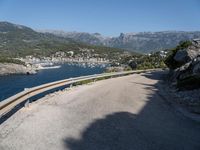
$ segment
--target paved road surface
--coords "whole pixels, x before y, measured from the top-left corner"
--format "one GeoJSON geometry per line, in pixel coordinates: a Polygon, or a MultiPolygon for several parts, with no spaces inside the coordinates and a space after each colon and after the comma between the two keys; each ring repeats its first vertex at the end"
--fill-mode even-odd
{"type": "Polygon", "coordinates": [[[161,73],[156,71],[155,73],[138,74],[112,79],[97,82],[97,83],[74,88],[69,91],[46,97],[31,105],[31,107],[22,109],[0,125],[0,150],[87,150],[200,150],[200,124],[184,117],[170,106],[159,96],[157,87],[161,73]]]}

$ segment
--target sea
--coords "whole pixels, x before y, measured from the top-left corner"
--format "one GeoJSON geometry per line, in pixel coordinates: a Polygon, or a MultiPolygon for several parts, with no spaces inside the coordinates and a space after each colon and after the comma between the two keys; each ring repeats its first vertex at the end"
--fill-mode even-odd
{"type": "Polygon", "coordinates": [[[9,97],[14,95],[22,91],[27,88],[29,88],[43,84],[51,82],[65,79],[69,78],[82,76],[86,75],[99,74],[104,72],[105,70],[105,66],[99,65],[93,66],[93,67],[85,65],[75,64],[71,64],[65,63],[67,64],[60,64],[60,68],[56,68],[40,70],[36,73],[38,74],[28,75],[14,75],[0,76],[0,101],[2,101],[9,97]]]}

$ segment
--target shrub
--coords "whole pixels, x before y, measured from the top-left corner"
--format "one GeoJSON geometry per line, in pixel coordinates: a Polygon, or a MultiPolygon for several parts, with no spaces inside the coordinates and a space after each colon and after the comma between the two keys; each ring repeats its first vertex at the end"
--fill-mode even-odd
{"type": "Polygon", "coordinates": [[[15,59],[7,57],[0,56],[0,63],[13,63],[18,64],[25,65],[25,63],[17,59],[15,59]]]}

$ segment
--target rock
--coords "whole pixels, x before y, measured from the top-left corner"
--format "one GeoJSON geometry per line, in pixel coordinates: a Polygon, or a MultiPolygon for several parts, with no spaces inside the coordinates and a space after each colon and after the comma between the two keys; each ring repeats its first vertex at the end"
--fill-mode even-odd
{"type": "Polygon", "coordinates": [[[199,57],[195,59],[194,59],[192,72],[194,73],[192,74],[199,74],[200,72],[200,57],[199,57]]]}
{"type": "Polygon", "coordinates": [[[199,63],[195,65],[193,69],[193,73],[195,74],[200,73],[200,63],[199,63]]]}
{"type": "Polygon", "coordinates": [[[24,66],[24,65],[9,63],[0,63],[0,75],[16,74],[35,74],[36,72],[34,68],[24,66]]]}
{"type": "Polygon", "coordinates": [[[186,70],[190,69],[191,65],[191,62],[189,62],[185,64],[178,69],[182,72],[186,70]]]}
{"type": "Polygon", "coordinates": [[[186,106],[191,112],[200,114],[200,39],[197,39],[192,41],[192,45],[185,49],[181,50],[178,51],[173,58],[175,61],[171,61],[172,63],[176,63],[176,62],[180,63],[176,66],[181,66],[179,67],[175,69],[171,69],[170,72],[169,76],[170,76],[171,89],[170,91],[174,93],[174,94],[178,100],[177,102],[186,106]],[[178,88],[178,91],[173,91],[174,88],[178,88]]]}
{"type": "Polygon", "coordinates": [[[200,49],[194,49],[196,50],[189,48],[187,49],[179,50],[174,57],[174,61],[175,60],[178,62],[182,63],[186,63],[192,60],[193,59],[194,59],[200,55],[200,49]]]}
{"type": "Polygon", "coordinates": [[[27,68],[27,70],[26,74],[28,75],[32,74],[36,74],[37,73],[36,70],[35,70],[32,68],[27,68]]]}
{"type": "Polygon", "coordinates": [[[186,62],[190,61],[190,57],[188,55],[188,51],[185,49],[181,50],[179,50],[174,57],[174,61],[175,60],[178,62],[182,63],[186,63],[186,62]]]}
{"type": "Polygon", "coordinates": [[[191,76],[191,73],[186,71],[187,72],[181,73],[180,74],[178,78],[176,79],[181,80],[182,80],[186,78],[191,76]]]}
{"type": "Polygon", "coordinates": [[[170,76],[170,78],[171,82],[176,83],[177,83],[177,87],[180,89],[187,89],[199,88],[200,86],[200,85],[198,85],[200,81],[200,39],[196,39],[192,41],[192,45],[184,49],[177,51],[173,59],[180,64],[182,64],[181,66],[171,71],[170,76]]]}
{"type": "Polygon", "coordinates": [[[197,49],[193,49],[192,47],[189,47],[187,50],[188,55],[189,59],[190,60],[194,59],[199,56],[200,56],[200,49],[196,48],[197,49]]]}
{"type": "Polygon", "coordinates": [[[131,68],[133,70],[137,68],[137,63],[135,61],[131,61],[130,60],[129,65],[131,68]]]}
{"type": "Polygon", "coordinates": [[[197,57],[200,56],[200,39],[196,39],[192,41],[192,46],[191,44],[188,48],[180,50],[177,51],[173,59],[178,62],[180,63],[184,63],[183,64],[191,61],[197,57]]]}
{"type": "Polygon", "coordinates": [[[192,44],[194,46],[197,48],[200,48],[200,38],[196,39],[193,39],[192,44]]]}

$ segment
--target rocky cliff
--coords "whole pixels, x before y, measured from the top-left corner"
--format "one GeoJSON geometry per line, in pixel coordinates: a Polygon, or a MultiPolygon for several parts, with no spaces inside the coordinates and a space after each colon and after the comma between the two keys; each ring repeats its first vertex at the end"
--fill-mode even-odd
{"type": "Polygon", "coordinates": [[[182,43],[174,49],[172,50],[171,51],[165,62],[170,69],[170,80],[180,89],[189,89],[200,88],[200,39],[195,39],[191,42],[184,42],[182,43]]]}
{"type": "Polygon", "coordinates": [[[58,36],[72,39],[75,41],[77,41],[89,44],[96,45],[104,45],[104,46],[120,48],[125,49],[132,51],[135,51],[143,53],[148,53],[152,51],[157,51],[172,48],[176,46],[180,41],[191,40],[200,37],[200,32],[198,31],[194,32],[176,31],[171,31],[151,32],[147,32],[127,33],[122,33],[118,36],[114,37],[105,37],[98,33],[94,33],[76,32],[71,32],[55,31],[47,30],[45,31],[39,31],[42,32],[53,33],[53,34],[58,36]]]}
{"type": "Polygon", "coordinates": [[[31,68],[32,67],[27,67],[23,65],[10,63],[0,63],[0,76],[4,75],[13,74],[34,74],[36,73],[35,69],[31,68]]]}

